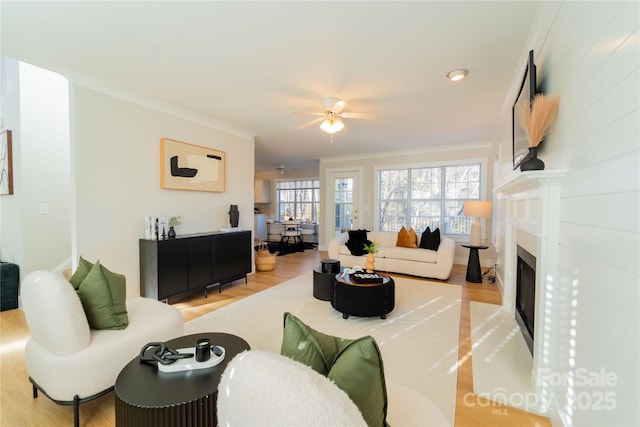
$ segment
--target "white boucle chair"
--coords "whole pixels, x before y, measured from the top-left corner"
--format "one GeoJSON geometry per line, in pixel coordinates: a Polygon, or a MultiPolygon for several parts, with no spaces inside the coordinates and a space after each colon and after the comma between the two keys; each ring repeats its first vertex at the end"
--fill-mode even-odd
{"type": "Polygon", "coordinates": [[[237,426],[367,426],[358,408],[344,391],[337,387],[334,382],[305,365],[282,355],[261,350],[249,350],[235,356],[228,364],[223,373],[218,387],[217,404],[218,425],[222,427],[237,426]]]}
{"type": "MultiPolygon", "coordinates": [[[[276,353],[255,349],[238,354],[228,364],[223,373],[218,387],[217,404],[218,425],[222,427],[237,426],[361,426],[366,425],[361,413],[345,392],[338,388],[335,383],[303,364],[276,353]]],[[[452,424],[431,400],[400,384],[387,380],[388,407],[387,420],[390,426],[444,426],[452,424]]]]}
{"type": "Polygon", "coordinates": [[[184,335],[184,322],[178,309],[158,301],[139,297],[128,298],[126,302],[129,324],[124,330],[91,330],[79,298],[73,287],[62,275],[46,271],[35,271],[26,277],[21,286],[21,298],[28,326],[32,335],[25,347],[26,364],[35,399],[39,390],[57,404],[74,406],[74,425],[79,426],[79,404],[95,399],[113,390],[116,378],[125,365],[138,355],[142,346],[149,342],[164,341],[184,335]]]}

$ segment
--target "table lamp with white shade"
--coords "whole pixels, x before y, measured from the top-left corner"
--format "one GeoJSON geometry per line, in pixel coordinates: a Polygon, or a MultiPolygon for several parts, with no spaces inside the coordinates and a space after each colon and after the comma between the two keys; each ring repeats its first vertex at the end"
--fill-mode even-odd
{"type": "Polygon", "coordinates": [[[471,226],[470,237],[469,242],[471,246],[481,246],[481,238],[482,234],[481,225],[478,218],[490,218],[492,214],[492,202],[488,201],[466,201],[464,204],[464,208],[463,212],[466,217],[474,217],[475,219],[471,226]]]}

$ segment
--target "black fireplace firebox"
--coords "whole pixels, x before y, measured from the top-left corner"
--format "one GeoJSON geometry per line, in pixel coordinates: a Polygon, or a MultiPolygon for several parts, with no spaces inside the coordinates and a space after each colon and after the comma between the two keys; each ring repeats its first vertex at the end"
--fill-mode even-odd
{"type": "Polygon", "coordinates": [[[516,289],[515,314],[516,320],[521,330],[531,354],[533,354],[534,326],[535,318],[535,299],[536,277],[536,257],[520,246],[517,246],[517,262],[516,269],[517,273],[516,282],[516,289]]]}

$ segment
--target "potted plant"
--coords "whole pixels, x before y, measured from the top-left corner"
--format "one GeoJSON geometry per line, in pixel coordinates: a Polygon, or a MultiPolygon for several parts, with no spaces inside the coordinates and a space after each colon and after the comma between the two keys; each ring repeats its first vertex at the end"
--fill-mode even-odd
{"type": "Polygon", "coordinates": [[[174,228],[182,223],[181,218],[181,216],[171,216],[169,220],[169,228],[168,237],[171,238],[175,238],[176,234],[174,228]]]}
{"type": "Polygon", "coordinates": [[[367,261],[365,267],[367,273],[373,273],[375,268],[375,254],[379,251],[377,244],[374,242],[364,245],[364,249],[367,253],[367,261]]]}

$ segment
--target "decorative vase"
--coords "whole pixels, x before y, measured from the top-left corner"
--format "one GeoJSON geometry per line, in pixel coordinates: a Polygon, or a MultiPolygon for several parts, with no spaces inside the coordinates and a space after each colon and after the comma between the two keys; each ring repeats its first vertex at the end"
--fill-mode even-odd
{"type": "Polygon", "coordinates": [[[170,226],[169,229],[168,234],[168,238],[174,238],[176,237],[176,233],[173,226],[170,226]]]}
{"type": "Polygon", "coordinates": [[[375,257],[373,253],[368,253],[367,255],[365,267],[367,273],[373,273],[375,268],[374,261],[375,263],[375,257]]]}
{"type": "Polygon", "coordinates": [[[238,206],[236,205],[230,205],[229,216],[230,227],[238,227],[239,219],[239,215],[238,206]]]}
{"type": "Polygon", "coordinates": [[[537,158],[537,146],[533,147],[529,147],[529,153],[527,159],[521,163],[520,168],[521,171],[544,170],[545,166],[544,162],[537,158]]]}

